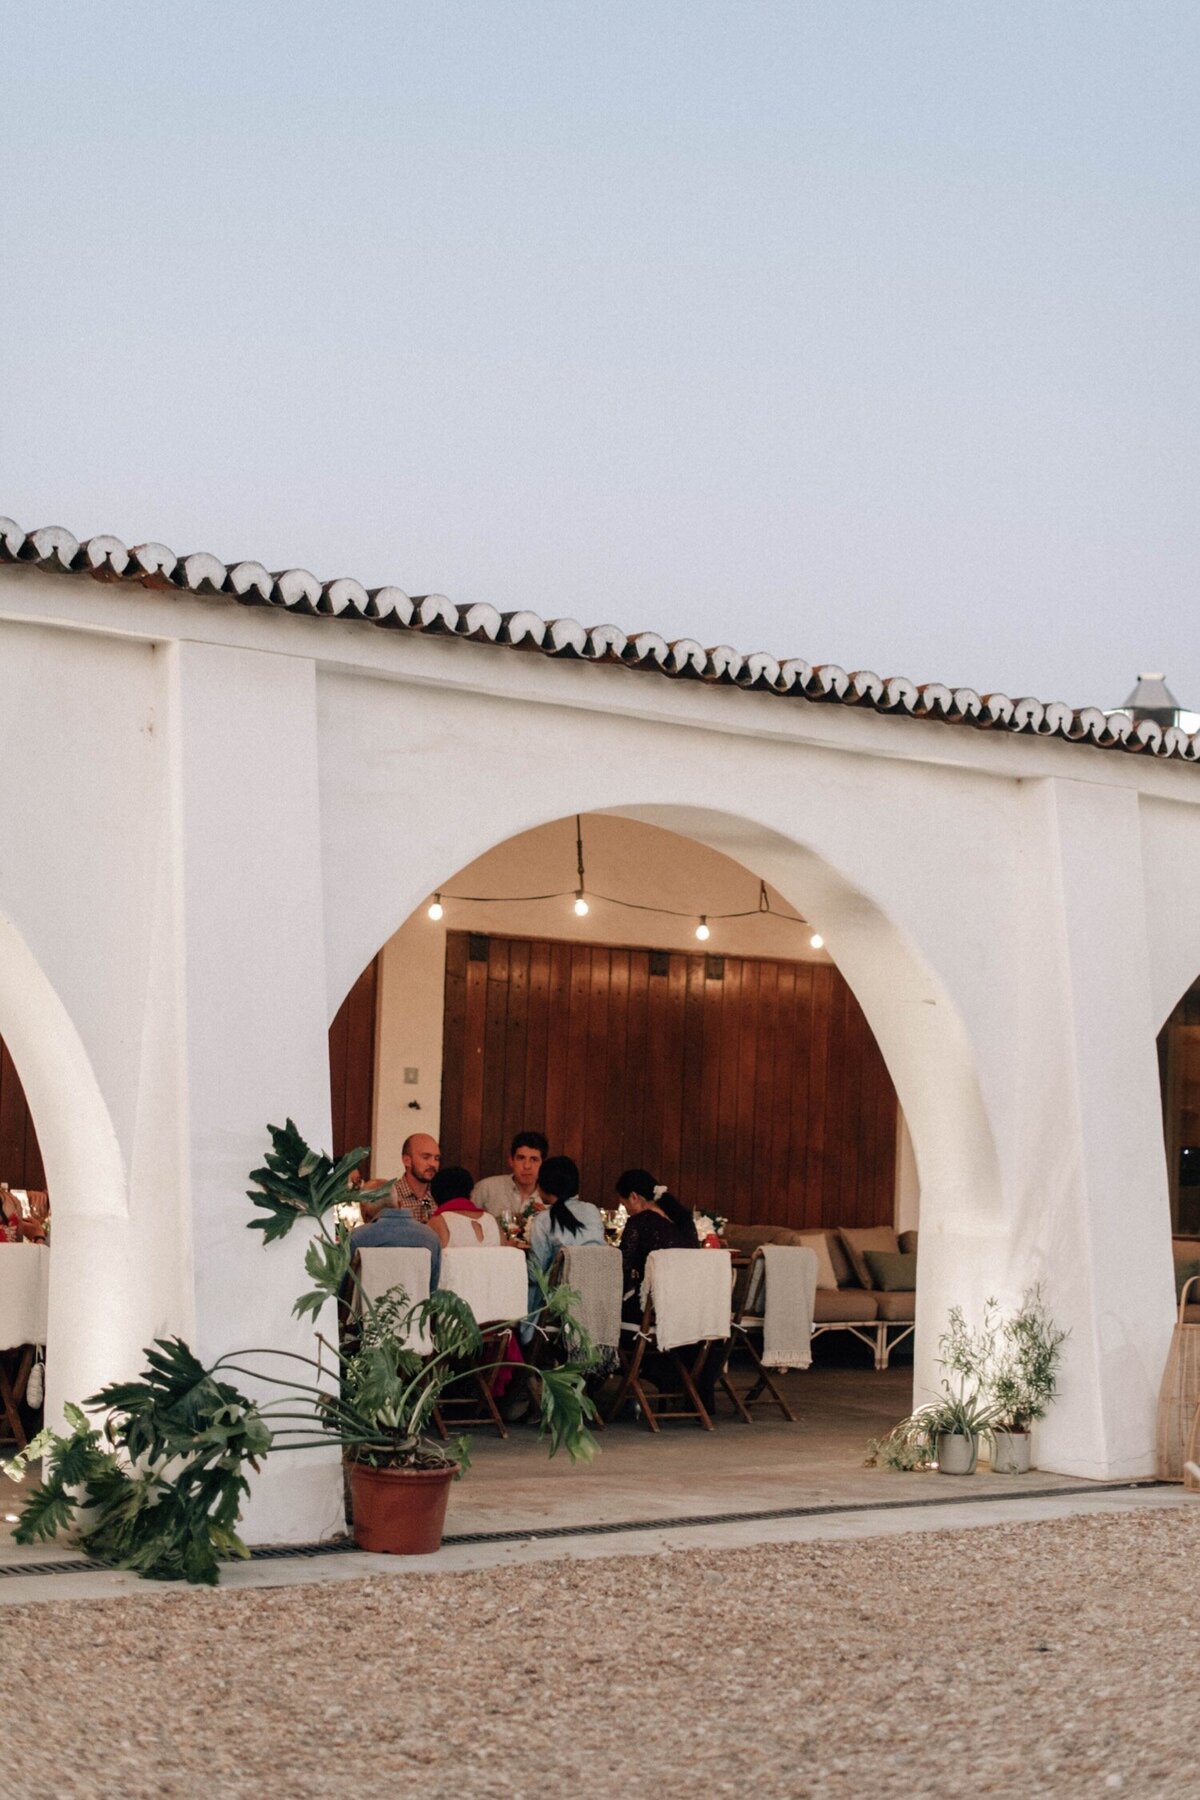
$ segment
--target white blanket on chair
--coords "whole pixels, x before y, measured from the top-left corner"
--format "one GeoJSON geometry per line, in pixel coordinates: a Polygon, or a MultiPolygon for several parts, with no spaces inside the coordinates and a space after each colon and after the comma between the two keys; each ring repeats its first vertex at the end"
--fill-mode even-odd
{"type": "Polygon", "coordinates": [[[469,1305],[479,1324],[518,1319],[526,1313],[528,1301],[528,1279],[525,1252],[512,1247],[445,1248],[442,1253],[439,1283],[441,1288],[456,1293],[469,1305]]]}
{"type": "Polygon", "coordinates": [[[729,1337],[731,1324],[731,1257],[729,1251],[688,1249],[661,1249],[648,1255],[642,1290],[642,1304],[652,1297],[654,1305],[655,1336],[659,1349],[668,1350],[682,1345],[729,1337]]]}
{"type": "MultiPolygon", "coordinates": [[[[359,1269],[363,1295],[368,1302],[376,1302],[392,1288],[403,1288],[410,1306],[426,1299],[430,1292],[431,1252],[418,1247],[377,1245],[364,1247],[359,1253],[359,1269]]],[[[427,1328],[423,1331],[409,1331],[404,1347],[428,1356],[432,1349],[432,1342],[427,1328]]]]}
{"type": "Polygon", "coordinates": [[[762,1247],[765,1270],[763,1318],[763,1362],[770,1369],[807,1369],[811,1364],[811,1336],[818,1272],[818,1255],[810,1248],[767,1244],[762,1247]]]}

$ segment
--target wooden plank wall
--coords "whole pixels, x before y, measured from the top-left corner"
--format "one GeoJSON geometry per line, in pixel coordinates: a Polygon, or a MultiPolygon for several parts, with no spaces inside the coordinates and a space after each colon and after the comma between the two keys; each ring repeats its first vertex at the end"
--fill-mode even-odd
{"type": "Polygon", "coordinates": [[[372,1145],[379,958],[369,964],[344,1000],[329,1031],[329,1051],[332,1117],[332,1153],[336,1158],[359,1146],[372,1145]]]}
{"type": "Polygon", "coordinates": [[[7,1047],[0,1042],[0,1179],[10,1186],[44,1191],[47,1185],[36,1131],[20,1079],[7,1047]]]}
{"type": "Polygon", "coordinates": [[[479,1175],[504,1169],[508,1140],[517,1128],[538,1128],[580,1164],[584,1195],[606,1204],[616,1175],[626,1166],[645,1166],[689,1203],[737,1218],[790,1225],[892,1223],[898,1102],[878,1047],[846,982],[832,965],[666,952],[449,932],[447,939],[441,1128],[443,1161],[460,1161],[479,1175]]]}

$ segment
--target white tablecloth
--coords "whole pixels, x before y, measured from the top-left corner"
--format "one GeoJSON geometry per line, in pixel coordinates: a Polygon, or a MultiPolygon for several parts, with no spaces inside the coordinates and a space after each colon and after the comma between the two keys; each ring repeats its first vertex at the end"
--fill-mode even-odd
{"type": "Polygon", "coordinates": [[[49,1247],[23,1243],[0,1243],[0,1351],[29,1343],[45,1345],[48,1299],[49,1247]]]}

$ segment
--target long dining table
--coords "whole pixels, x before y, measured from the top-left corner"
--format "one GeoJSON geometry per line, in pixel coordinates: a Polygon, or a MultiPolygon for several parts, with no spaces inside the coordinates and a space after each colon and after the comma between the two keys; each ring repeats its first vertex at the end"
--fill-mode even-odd
{"type": "Polygon", "coordinates": [[[50,1251],[48,1246],[26,1242],[0,1243],[0,1406],[8,1435],[22,1448],[27,1440],[19,1409],[24,1396],[37,1350],[46,1344],[50,1251]]]}

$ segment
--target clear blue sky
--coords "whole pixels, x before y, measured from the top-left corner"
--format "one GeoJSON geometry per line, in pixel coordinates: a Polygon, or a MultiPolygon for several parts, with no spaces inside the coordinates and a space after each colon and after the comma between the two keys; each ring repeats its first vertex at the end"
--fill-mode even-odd
{"type": "Polygon", "coordinates": [[[1200,358],[1200,7],[1163,0],[1126,4],[692,0],[510,0],[70,5],[1,1],[0,506],[28,527],[45,522],[401,586],[876,670],[1115,705],[1139,668],[1165,668],[1182,701],[1200,707],[1198,373],[1200,358]]]}

